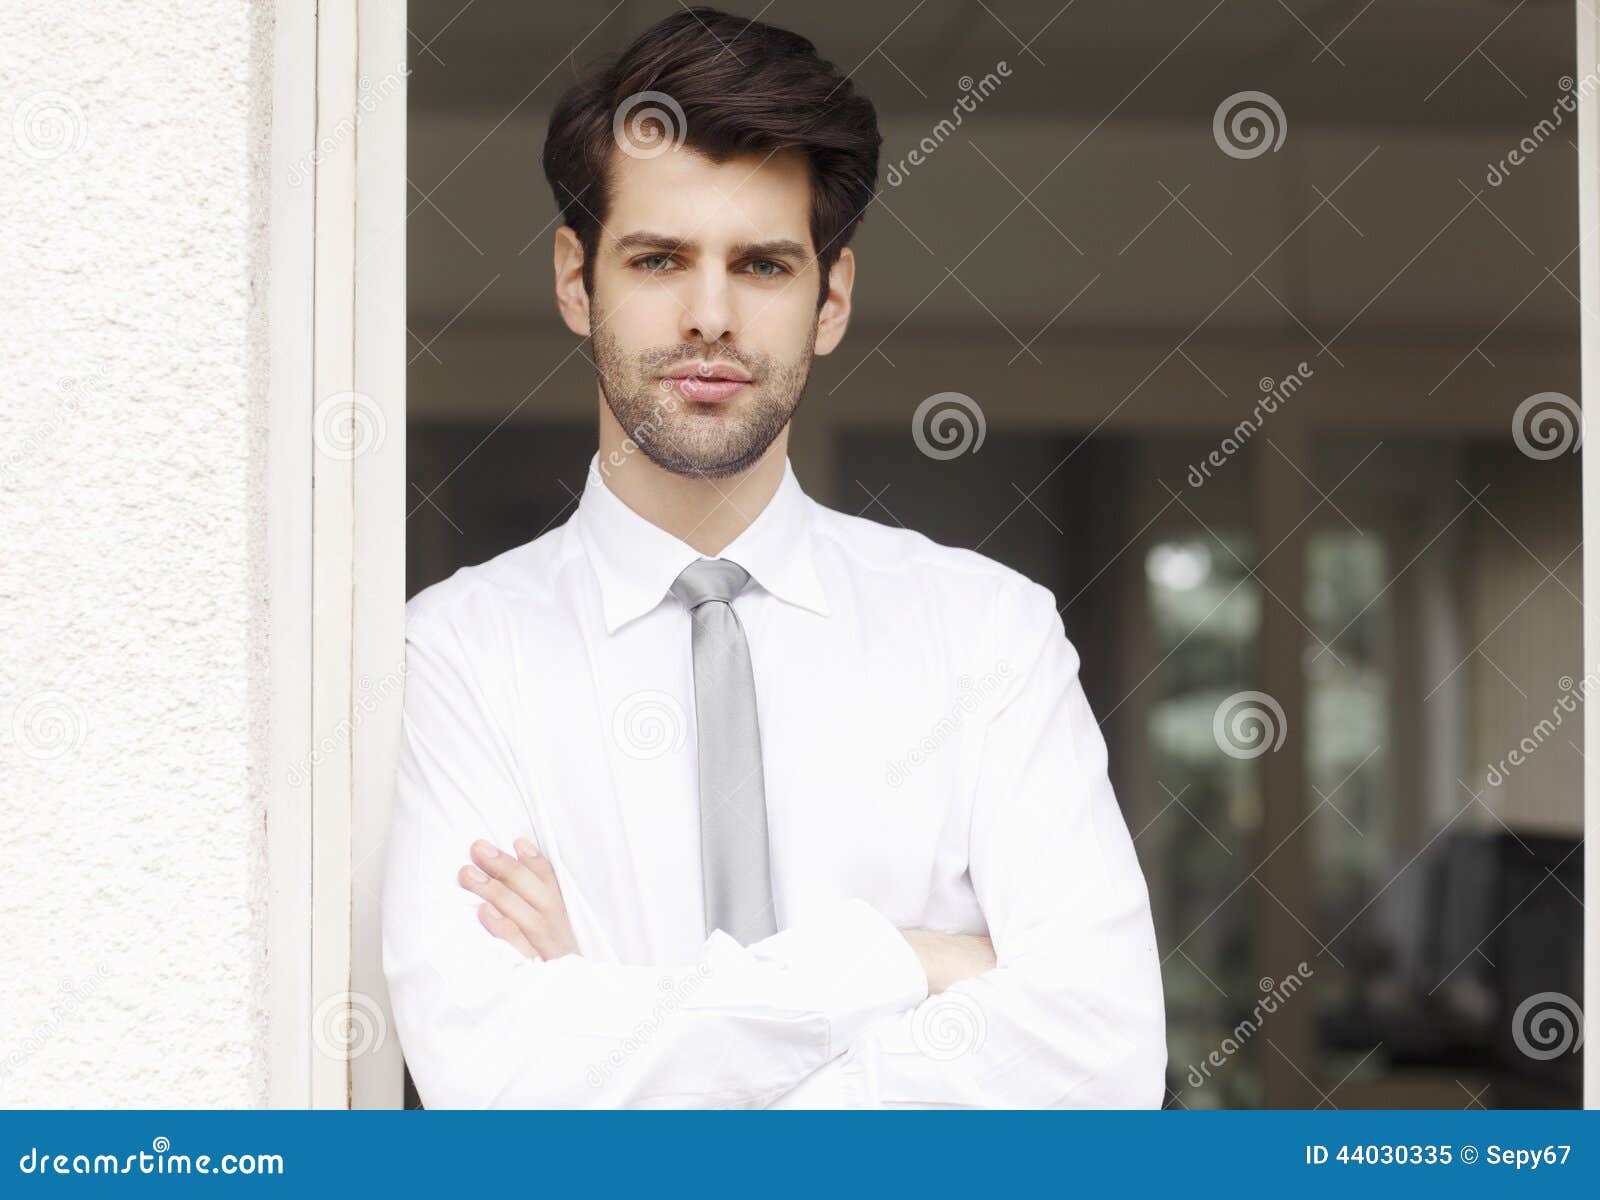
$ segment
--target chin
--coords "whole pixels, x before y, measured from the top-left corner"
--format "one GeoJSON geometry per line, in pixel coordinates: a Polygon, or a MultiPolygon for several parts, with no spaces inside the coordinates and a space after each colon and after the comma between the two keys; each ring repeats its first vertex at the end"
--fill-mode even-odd
{"type": "Polygon", "coordinates": [[[739,474],[759,461],[770,447],[771,442],[752,451],[708,451],[704,453],[684,453],[672,445],[641,445],[641,449],[654,464],[667,472],[687,478],[721,479],[739,474]]]}

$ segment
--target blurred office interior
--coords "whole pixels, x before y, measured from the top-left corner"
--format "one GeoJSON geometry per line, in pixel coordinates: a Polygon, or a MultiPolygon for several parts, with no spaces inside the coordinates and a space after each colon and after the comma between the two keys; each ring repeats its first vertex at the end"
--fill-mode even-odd
{"type": "MultiPolygon", "coordinates": [[[[842,348],[817,362],[790,439],[799,481],[821,503],[1000,558],[1053,589],[1110,750],[1111,774],[1148,879],[1164,965],[1171,1107],[1536,1107],[1580,1104],[1580,1056],[1559,1017],[1582,1003],[1581,519],[1576,432],[1560,428],[1579,386],[1576,117],[1559,107],[1576,83],[1571,3],[1474,0],[1160,2],[915,0],[885,6],[780,2],[725,6],[805,33],[873,99],[881,116],[886,180],[859,233],[854,319],[842,348]],[[1283,112],[1281,146],[1228,153],[1213,118],[1228,97],[1264,92],[1283,112]],[[912,435],[918,405],[943,392],[969,397],[982,444],[935,458],[912,435]],[[1291,375],[1298,380],[1249,437],[1237,429],[1291,375]],[[1293,975],[1304,982],[1261,1020],[1260,1002],[1293,975]],[[934,131],[976,91],[957,128],[934,131]]],[[[408,593],[538,535],[570,515],[595,443],[596,392],[588,356],[559,321],[549,292],[554,206],[538,164],[547,117],[575,64],[618,49],[673,4],[573,5],[411,0],[408,593]]]]}

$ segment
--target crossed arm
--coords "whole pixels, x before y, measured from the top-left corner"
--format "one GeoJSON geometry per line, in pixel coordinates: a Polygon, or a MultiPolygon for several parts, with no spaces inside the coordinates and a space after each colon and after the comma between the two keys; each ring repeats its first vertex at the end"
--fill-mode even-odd
{"type": "Polygon", "coordinates": [[[806,1086],[835,1104],[843,1094],[869,1105],[1149,1107],[1161,1103],[1165,1050],[1160,975],[1143,877],[1106,775],[1105,748],[1078,681],[1076,659],[1047,590],[1023,581],[998,600],[999,651],[1020,671],[987,726],[969,840],[969,874],[988,928],[993,950],[940,935],[901,931],[863,900],[846,900],[801,914],[782,931],[747,948],[715,931],[692,962],[651,967],[599,962],[576,953],[566,909],[583,897],[560,894],[550,862],[514,843],[527,811],[511,739],[496,721],[505,699],[484,694],[448,624],[425,619],[409,628],[405,724],[383,897],[383,958],[398,1030],[424,1102],[431,1107],[767,1106],[806,1086]],[[952,1056],[938,1030],[953,1015],[969,1029],[952,1056]],[[474,860],[488,880],[471,887],[459,855],[477,838],[474,860]]]}
{"type": "MultiPolygon", "coordinates": [[[[526,838],[518,837],[512,853],[503,852],[487,840],[477,839],[469,849],[472,862],[462,867],[457,879],[463,887],[483,898],[477,914],[485,929],[529,959],[548,960],[579,952],[554,868],[526,838]]],[[[996,965],[991,939],[986,936],[913,929],[901,931],[927,976],[927,994],[939,994],[953,984],[978,975],[996,965]]]]}

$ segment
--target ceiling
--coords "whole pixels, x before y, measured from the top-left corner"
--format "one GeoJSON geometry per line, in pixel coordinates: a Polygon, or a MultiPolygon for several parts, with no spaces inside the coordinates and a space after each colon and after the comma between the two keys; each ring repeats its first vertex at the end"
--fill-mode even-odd
{"type": "MultiPolygon", "coordinates": [[[[1014,74],[991,103],[999,116],[1183,118],[1211,111],[1219,97],[1246,88],[1269,92],[1299,120],[1397,125],[1527,124],[1549,111],[1562,77],[1574,74],[1574,0],[1068,0],[902,0],[872,5],[825,0],[724,4],[729,11],[798,30],[847,71],[886,116],[946,111],[961,93],[957,80],[1008,62],[1014,74]]],[[[596,0],[583,4],[520,3],[509,0],[410,0],[412,108],[460,112],[546,111],[577,66],[620,49],[631,37],[680,6],[663,0],[596,0]]]]}

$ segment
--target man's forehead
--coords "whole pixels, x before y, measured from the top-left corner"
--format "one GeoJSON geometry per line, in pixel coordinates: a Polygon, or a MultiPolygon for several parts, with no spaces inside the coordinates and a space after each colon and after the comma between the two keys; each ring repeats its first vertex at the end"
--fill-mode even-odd
{"type": "Polygon", "coordinates": [[[790,239],[809,240],[811,203],[809,170],[804,156],[795,151],[742,155],[719,162],[686,147],[679,147],[645,159],[614,151],[611,157],[606,225],[614,230],[651,229],[698,241],[790,239]]]}

